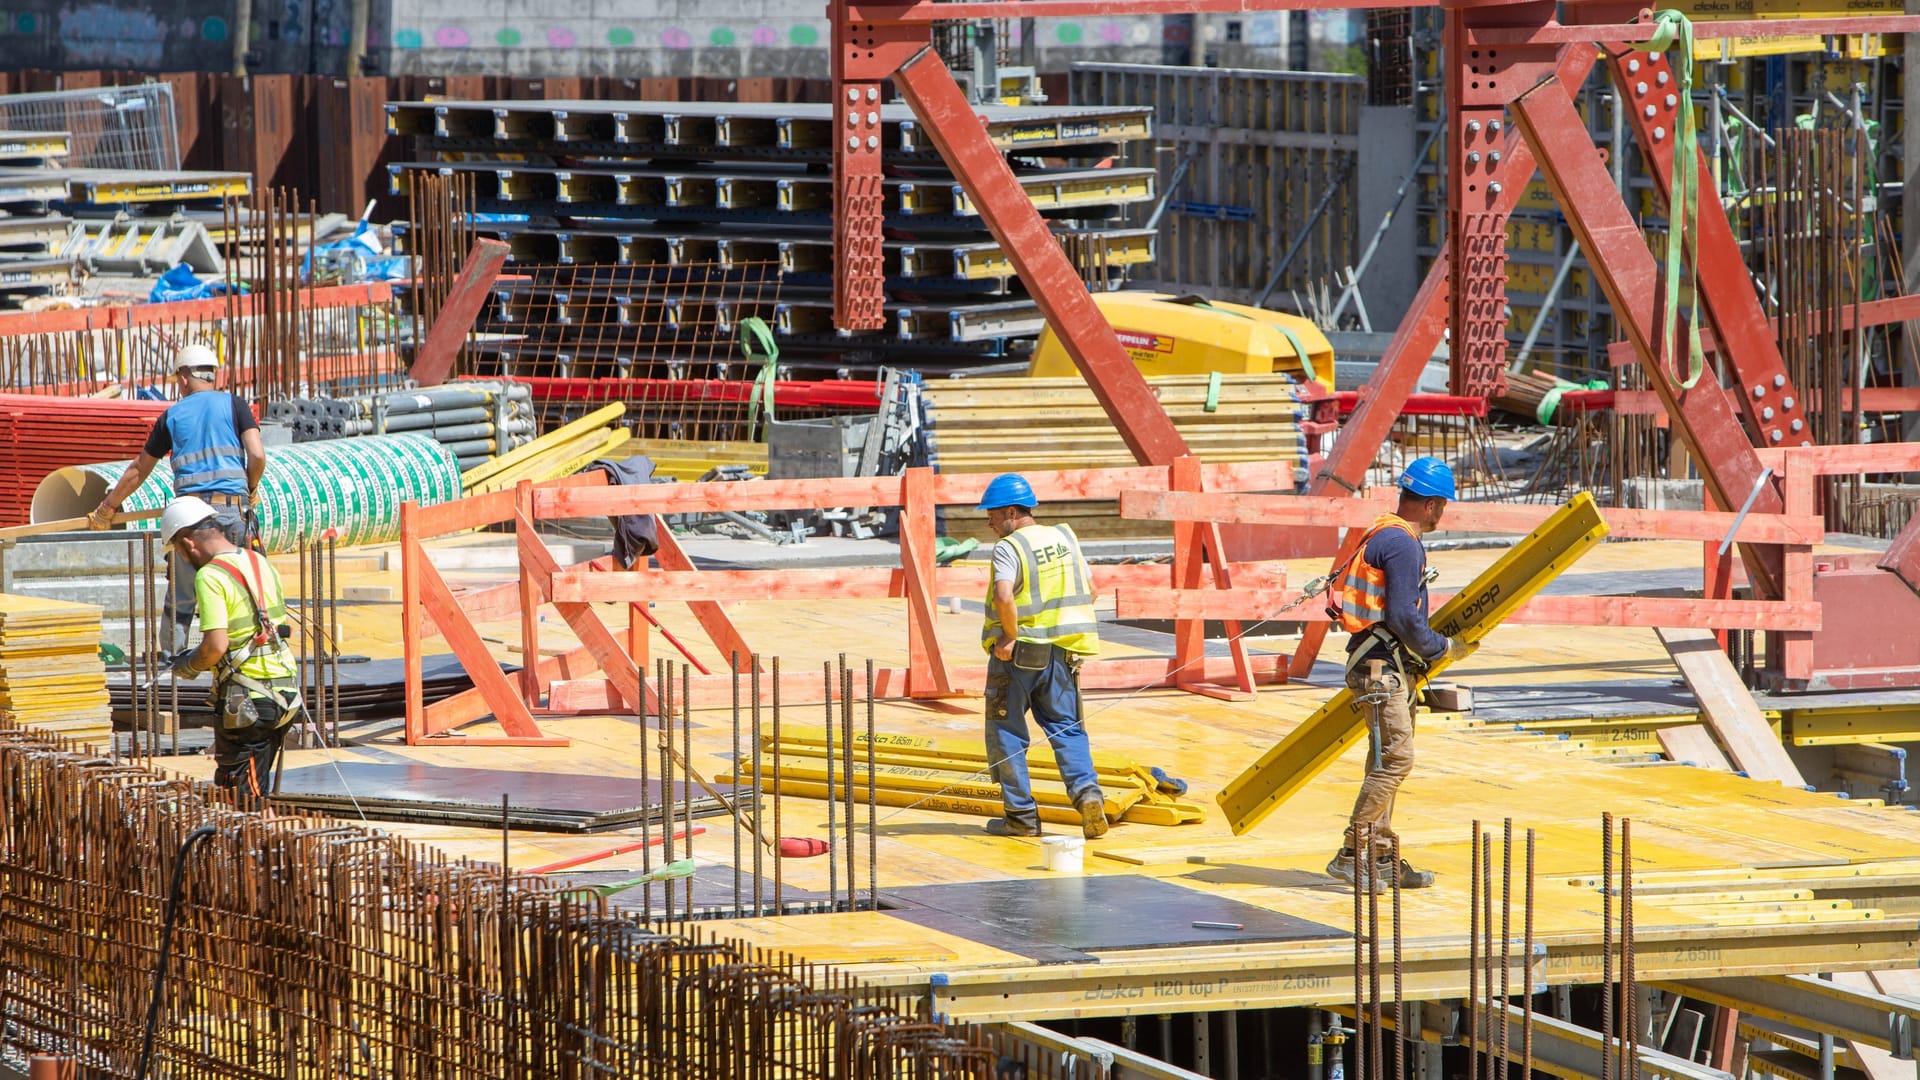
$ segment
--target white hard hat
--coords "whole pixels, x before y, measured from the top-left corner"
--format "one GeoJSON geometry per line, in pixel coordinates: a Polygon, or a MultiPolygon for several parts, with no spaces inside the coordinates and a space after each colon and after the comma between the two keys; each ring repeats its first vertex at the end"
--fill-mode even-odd
{"type": "Polygon", "coordinates": [[[221,365],[218,355],[208,346],[197,342],[186,346],[177,353],[174,366],[176,371],[184,369],[217,368],[221,365]]]}
{"type": "Polygon", "coordinates": [[[161,520],[161,531],[163,543],[170,545],[181,532],[215,517],[217,513],[213,507],[203,500],[195,496],[188,495],[176,498],[165,507],[161,520]]]}

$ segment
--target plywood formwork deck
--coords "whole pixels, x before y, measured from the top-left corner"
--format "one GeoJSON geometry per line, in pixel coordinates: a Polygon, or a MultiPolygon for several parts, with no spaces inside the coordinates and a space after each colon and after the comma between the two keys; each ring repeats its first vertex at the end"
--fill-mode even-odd
{"type": "MultiPolygon", "coordinates": [[[[1534,983],[1597,982],[1601,973],[1600,814],[1632,819],[1638,974],[1643,980],[1911,966],[1920,948],[1920,813],[1671,763],[1646,763],[1653,752],[1579,752],[1582,707],[1599,701],[1645,720],[1644,744],[1659,725],[1699,722],[1653,630],[1604,627],[1505,627],[1450,678],[1523,714],[1531,702],[1545,737],[1456,715],[1423,717],[1415,772],[1401,794],[1396,819],[1408,858],[1439,873],[1435,887],[1403,897],[1409,996],[1458,997],[1467,993],[1470,835],[1475,820],[1498,836],[1503,818],[1537,831],[1534,983]]],[[[940,1010],[961,1019],[1037,1018],[1351,1002],[1352,891],[1324,874],[1364,771],[1364,747],[1349,753],[1251,835],[1233,838],[1217,812],[1202,824],[1177,827],[1122,825],[1088,847],[1088,876],[1136,875],[1335,928],[1332,938],[1240,943],[1227,931],[1207,945],[1103,951],[1096,960],[1053,964],[876,911],[730,920],[728,933],[767,947],[850,967],[872,983],[935,992],[940,1010]]],[[[1323,662],[1316,681],[1263,690],[1255,701],[1222,702],[1176,691],[1092,694],[1086,718],[1093,745],[1187,780],[1202,803],[1330,695],[1337,671],[1323,662]]],[[[402,745],[398,728],[362,729],[360,746],[290,752],[289,769],[364,761],[640,778],[641,731],[630,716],[541,719],[571,746],[530,749],[402,745]]],[[[877,836],[880,893],[921,885],[1048,878],[1037,841],[987,837],[979,819],[912,808],[879,808],[877,836]]],[[[905,663],[904,607],[898,601],[729,605],[745,638],[788,670],[815,671],[839,653],[889,666],[905,663]]],[[[1627,591],[1698,573],[1697,543],[1607,543],[1560,586],[1577,591],[1627,591]]],[[[967,699],[879,703],[878,731],[978,740],[981,703],[967,699]]],[[[709,777],[732,768],[732,711],[701,708],[691,717],[694,766],[709,777]]],[[[393,604],[363,604],[342,612],[349,651],[392,656],[398,619],[393,604]]],[[[622,837],[514,834],[510,859],[519,869],[610,847],[622,837]]],[[[498,860],[500,833],[469,828],[391,825],[459,856],[498,860]]],[[[702,865],[731,866],[735,844],[727,818],[707,818],[692,853],[702,865]]],[[[826,837],[825,804],[791,797],[781,802],[785,835],[826,837]]],[[[1498,554],[1492,550],[1438,551],[1441,591],[1467,581],[1498,554]]],[[[938,630],[952,657],[977,647],[978,608],[940,618],[938,630]]],[[[786,885],[819,894],[829,887],[826,859],[786,859],[786,885]]],[[[725,667],[683,609],[655,613],[717,671],[725,667]]],[[[347,585],[390,582],[376,559],[358,559],[342,577],[347,585]]],[[[1109,654],[1149,652],[1157,639],[1116,628],[1109,654]]],[[[786,709],[790,724],[817,726],[822,716],[818,700],[786,709]]],[[[542,651],[575,644],[552,616],[543,625],[542,651]]],[[[1512,931],[1519,938],[1522,852],[1515,850],[1512,931]]],[[[514,641],[519,623],[506,620],[481,632],[514,641]]],[[[863,823],[857,845],[860,883],[866,883],[867,837],[863,823]]],[[[188,757],[180,770],[205,775],[212,762],[188,757]]],[[[1305,561],[1289,569],[1302,580],[1323,569],[1305,561]]],[[[673,655],[656,631],[653,656],[673,655]]],[[[1287,639],[1260,639],[1260,646],[1285,650],[1287,639]]]]}

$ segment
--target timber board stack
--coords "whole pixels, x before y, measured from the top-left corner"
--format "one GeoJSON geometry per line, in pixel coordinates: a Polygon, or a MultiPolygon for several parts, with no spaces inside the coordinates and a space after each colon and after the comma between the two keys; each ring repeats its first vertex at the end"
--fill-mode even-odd
{"type": "MultiPolygon", "coordinates": [[[[1130,467],[1138,464],[1084,379],[1069,378],[974,378],[927,381],[922,392],[924,416],[914,460],[944,474],[1130,467]]],[[[1253,375],[1191,375],[1154,377],[1147,380],[1194,456],[1208,463],[1282,461],[1304,469],[1310,453],[1319,452],[1319,438],[1333,430],[1333,401],[1319,386],[1279,374],[1253,375]]],[[[1119,519],[1116,502],[1079,502],[1041,517],[1050,523],[1066,520],[1087,540],[1170,536],[1169,523],[1119,519]]],[[[945,535],[991,540],[984,513],[961,507],[944,507],[941,514],[945,535]]]]}
{"type": "MultiPolygon", "coordinates": [[[[579,378],[669,376],[649,369],[662,335],[706,325],[729,337],[740,319],[756,315],[774,329],[784,378],[869,377],[882,362],[936,371],[1022,357],[1045,324],[978,214],[905,105],[878,105],[869,113],[884,155],[886,330],[845,338],[832,326],[832,113],[826,104],[609,101],[390,102],[388,131],[413,140],[411,156],[389,167],[393,194],[407,193],[410,174],[424,170],[471,175],[479,213],[522,218],[478,221],[475,231],[509,243],[514,282],[502,285],[478,328],[489,335],[475,346],[504,372],[579,378]],[[673,307],[662,321],[638,314],[689,296],[698,310],[673,307]],[[544,327],[526,322],[529,311],[548,313],[544,327]]],[[[1150,108],[980,106],[977,110],[994,142],[1011,156],[1020,181],[1085,274],[1108,282],[1153,259],[1153,233],[1124,225],[1123,212],[1155,198],[1153,169],[1101,166],[1127,143],[1151,137],[1150,108]]]]}
{"type": "Polygon", "coordinates": [[[111,713],[100,649],[103,633],[101,609],[97,606],[0,593],[0,721],[35,727],[85,741],[107,742],[111,735],[111,713]]]}

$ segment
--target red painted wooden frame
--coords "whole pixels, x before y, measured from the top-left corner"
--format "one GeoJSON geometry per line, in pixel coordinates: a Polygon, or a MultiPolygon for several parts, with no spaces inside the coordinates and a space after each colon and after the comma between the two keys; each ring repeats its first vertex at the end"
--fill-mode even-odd
{"type": "MultiPolygon", "coordinates": [[[[934,560],[935,512],[940,505],[975,505],[989,477],[913,469],[898,477],[608,487],[599,473],[422,508],[409,504],[402,512],[403,625],[407,670],[407,738],[422,743],[489,714],[500,721],[506,735],[465,744],[551,745],[534,718],[560,712],[653,709],[657,704],[646,676],[645,638],[635,616],[647,603],[687,602],[719,654],[751,663],[754,653],[724,611],[726,601],[894,598],[907,600],[908,667],[881,673],[881,692],[929,699],[976,691],[984,684],[985,664],[955,668],[944,657],[936,632],[938,597],[986,593],[986,568],[938,568],[934,560]],[[557,566],[537,536],[539,522],[556,519],[733,510],[828,508],[849,505],[901,508],[900,567],[758,571],[698,571],[664,529],[655,569],[616,571],[603,559],[572,567],[557,566]],[[422,544],[433,537],[506,521],[516,524],[519,580],[456,597],[431,563],[422,544]],[[423,704],[420,672],[425,638],[441,634],[476,682],[473,689],[432,705],[423,704]],[[502,675],[474,624],[517,615],[526,665],[516,681],[502,675]],[[541,657],[537,611],[550,603],[584,644],[558,657],[541,657]],[[629,604],[628,639],[622,643],[593,605],[608,602],[629,604]],[[606,682],[582,682],[595,671],[607,674],[606,682]]],[[[1200,495],[1204,490],[1286,490],[1292,481],[1290,463],[1247,463],[1207,466],[1183,457],[1173,467],[1059,471],[1026,474],[1042,503],[1118,499],[1123,491],[1174,487],[1200,495]]],[[[1214,664],[1203,656],[1203,629],[1198,618],[1176,620],[1176,657],[1094,661],[1082,673],[1088,688],[1171,683],[1203,694],[1250,695],[1259,681],[1285,681],[1279,658],[1251,658],[1236,638],[1232,657],[1214,664]]],[[[1218,533],[1209,526],[1177,529],[1174,565],[1095,566],[1097,590],[1166,586],[1174,593],[1215,588],[1282,589],[1286,577],[1279,563],[1229,563],[1206,549],[1218,533]]],[[[697,701],[715,700],[727,679],[695,679],[697,701]]],[[[796,681],[786,700],[799,701],[820,687],[809,678],[796,681]]]]}

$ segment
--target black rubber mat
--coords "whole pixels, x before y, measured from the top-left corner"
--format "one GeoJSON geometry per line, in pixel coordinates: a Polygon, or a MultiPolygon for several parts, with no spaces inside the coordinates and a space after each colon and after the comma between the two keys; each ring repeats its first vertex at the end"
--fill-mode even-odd
{"type": "MultiPolygon", "coordinates": [[[[285,770],[274,798],[277,803],[349,817],[362,813],[373,819],[435,823],[497,826],[501,818],[501,797],[506,795],[510,827],[540,831],[590,831],[638,826],[643,818],[657,824],[665,820],[660,780],[651,777],[643,788],[639,777],[590,774],[561,774],[446,767],[419,763],[344,762],[338,768],[327,762],[285,770]]],[[[697,818],[725,813],[724,807],[696,786],[693,791],[692,815],[697,818]]],[[[687,791],[677,781],[672,791],[676,816],[687,791]]],[[[714,785],[724,795],[731,792],[731,785],[714,785]]]]}
{"type": "Polygon", "coordinates": [[[1155,878],[1128,876],[1058,877],[910,887],[883,893],[883,902],[895,905],[888,915],[1045,963],[1097,960],[1101,951],[1270,941],[1342,939],[1352,936],[1347,931],[1212,895],[1155,878]],[[1195,922],[1238,924],[1240,931],[1195,927],[1195,922]]]}

